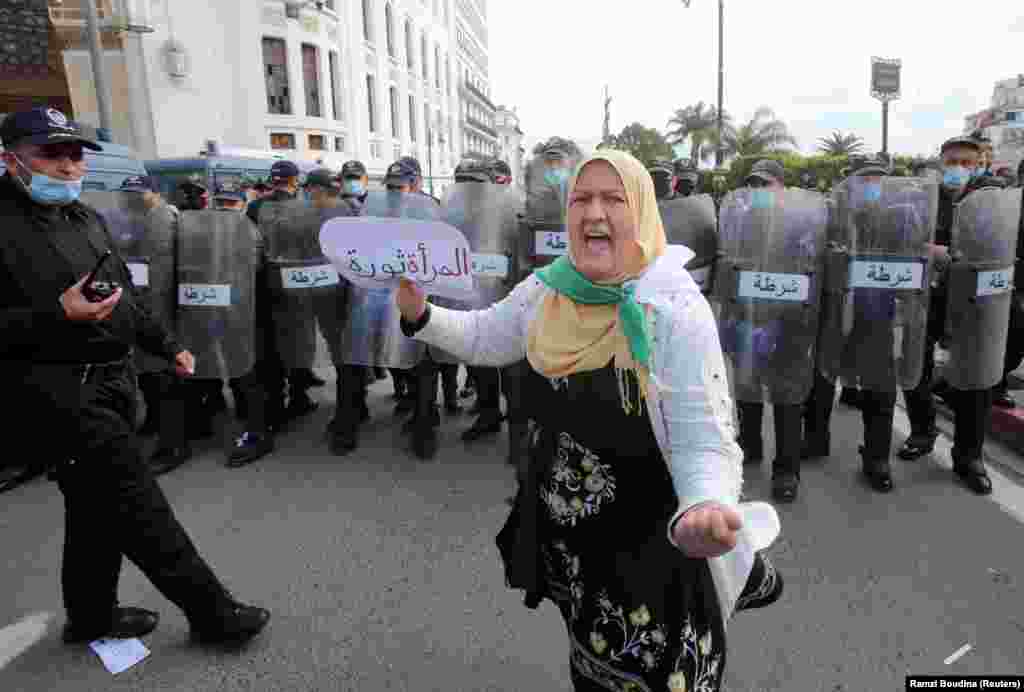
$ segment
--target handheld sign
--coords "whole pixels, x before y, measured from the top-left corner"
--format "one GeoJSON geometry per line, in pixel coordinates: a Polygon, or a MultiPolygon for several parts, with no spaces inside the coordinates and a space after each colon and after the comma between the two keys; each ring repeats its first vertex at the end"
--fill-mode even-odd
{"type": "Polygon", "coordinates": [[[459,230],[443,222],[393,218],[365,217],[340,217],[329,220],[321,229],[320,241],[323,252],[342,276],[356,286],[369,289],[396,289],[402,277],[415,281],[425,293],[460,300],[472,299],[476,294],[473,278],[473,257],[466,239],[459,230]]]}

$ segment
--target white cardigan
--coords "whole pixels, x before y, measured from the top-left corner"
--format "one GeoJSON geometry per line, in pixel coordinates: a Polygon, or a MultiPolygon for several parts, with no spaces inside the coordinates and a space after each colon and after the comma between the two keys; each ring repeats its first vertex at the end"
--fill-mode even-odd
{"type": "MultiPolygon", "coordinates": [[[[635,284],[636,301],[653,306],[647,321],[652,341],[652,375],[647,397],[652,426],[671,475],[680,507],[670,523],[669,541],[673,524],[688,508],[713,500],[733,507],[738,503],[742,484],[742,452],[737,444],[731,397],[715,320],[709,304],[683,266],[695,255],[684,246],[671,246],[640,278],[625,285],[635,284]]],[[[414,337],[450,352],[468,365],[500,367],[522,360],[526,354],[528,330],[545,296],[551,290],[532,275],[520,283],[507,298],[486,310],[466,312],[447,310],[432,305],[429,323],[414,337]]]]}

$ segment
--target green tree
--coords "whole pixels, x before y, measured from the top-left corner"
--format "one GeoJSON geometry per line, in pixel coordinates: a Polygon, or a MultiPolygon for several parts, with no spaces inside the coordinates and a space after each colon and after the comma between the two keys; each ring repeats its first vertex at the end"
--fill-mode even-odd
{"type": "Polygon", "coordinates": [[[797,146],[797,140],[791,135],[786,124],[778,119],[771,108],[763,106],[758,109],[750,120],[737,128],[731,124],[724,128],[723,137],[723,149],[727,158],[738,156],[757,156],[769,153],[786,151],[791,147],[797,146]]]}
{"type": "Polygon", "coordinates": [[[626,127],[617,135],[613,136],[609,144],[613,148],[627,151],[644,164],[649,165],[658,159],[669,160],[673,159],[673,150],[662,134],[655,129],[645,127],[637,121],[626,127]]]}
{"type": "MultiPolygon", "coordinates": [[[[681,109],[677,109],[668,123],[667,141],[672,145],[677,145],[689,138],[691,151],[691,161],[695,163],[708,160],[714,153],[713,144],[716,138],[717,118],[717,109],[713,106],[707,106],[701,101],[696,104],[681,109]]],[[[731,123],[731,116],[723,110],[723,128],[731,123]]]]}
{"type": "Polygon", "coordinates": [[[858,153],[865,146],[862,138],[853,134],[845,135],[839,131],[834,131],[830,137],[826,138],[820,138],[817,150],[822,153],[832,156],[848,156],[858,153]]]}

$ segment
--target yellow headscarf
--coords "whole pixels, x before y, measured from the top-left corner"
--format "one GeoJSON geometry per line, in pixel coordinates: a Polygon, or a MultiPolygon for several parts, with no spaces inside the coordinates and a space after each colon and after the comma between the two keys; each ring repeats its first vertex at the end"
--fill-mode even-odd
{"type": "MultiPolygon", "coordinates": [[[[544,300],[538,316],[531,325],[528,337],[527,359],[536,371],[548,377],[559,377],[605,368],[612,359],[619,375],[624,407],[628,414],[640,408],[631,402],[626,374],[632,372],[638,377],[640,398],[645,396],[649,375],[648,370],[635,362],[627,339],[619,322],[619,311],[616,305],[591,305],[579,303],[553,290],[544,300]]],[[[644,166],[626,151],[600,150],[581,163],[570,181],[566,204],[570,203],[577,180],[584,167],[594,161],[605,161],[615,169],[623,184],[627,205],[632,213],[636,232],[634,241],[642,251],[637,254],[631,253],[621,274],[603,285],[618,285],[640,276],[665,250],[667,243],[652,179],[644,166]]],[[[576,265],[576,251],[570,234],[569,260],[576,265]]]]}

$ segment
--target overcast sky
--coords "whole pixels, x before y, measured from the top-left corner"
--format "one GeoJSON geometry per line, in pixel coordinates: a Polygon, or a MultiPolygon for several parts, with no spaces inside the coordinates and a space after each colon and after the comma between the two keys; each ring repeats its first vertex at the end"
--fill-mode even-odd
{"type": "MultiPolygon", "coordinates": [[[[890,104],[889,151],[901,154],[932,154],[944,138],[961,133],[964,116],[988,107],[995,82],[1024,73],[1024,4],[1019,0],[938,3],[925,0],[773,0],[725,0],[725,110],[744,123],[760,105],[770,106],[790,127],[804,153],[813,153],[819,139],[837,130],[862,136],[870,152],[881,150],[881,104],[870,97],[870,57],[902,59],[902,99],[890,104]]],[[[615,133],[634,121],[664,131],[674,109],[698,102],[717,103],[717,0],[693,0],[688,10],[681,0],[630,0],[626,2],[584,0],[492,0],[488,2],[492,96],[495,103],[517,108],[528,145],[553,135],[569,136],[589,144],[601,138],[604,86],[612,90],[611,129],[615,133]]]]}

